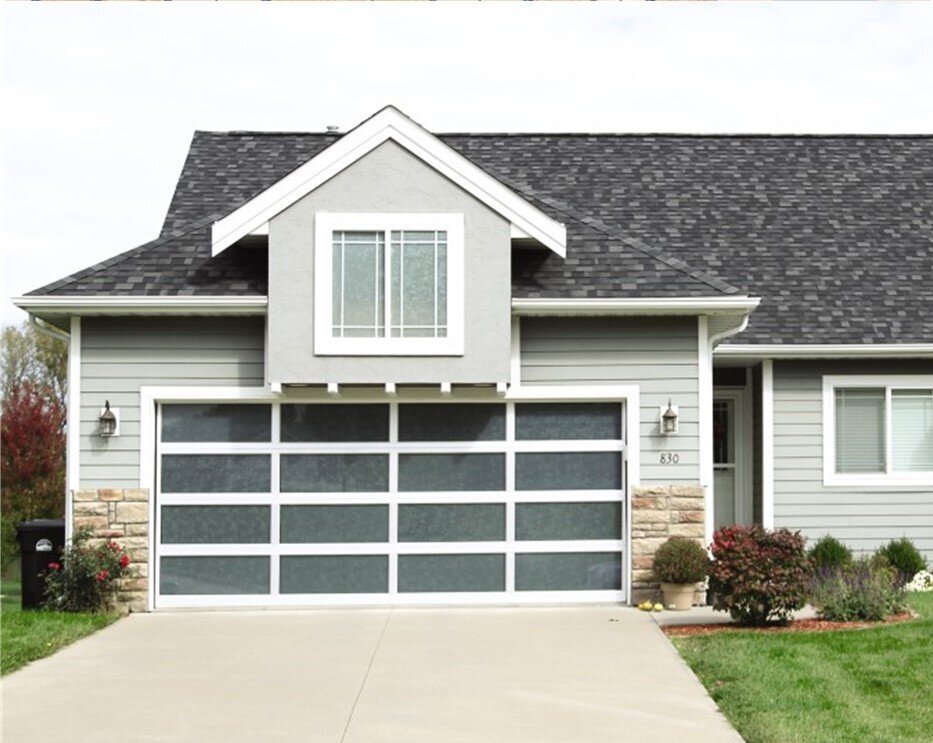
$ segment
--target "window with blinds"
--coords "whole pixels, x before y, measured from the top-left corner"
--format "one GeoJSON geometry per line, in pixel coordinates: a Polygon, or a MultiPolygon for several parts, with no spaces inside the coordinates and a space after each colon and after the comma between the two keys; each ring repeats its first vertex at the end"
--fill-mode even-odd
{"type": "Polygon", "coordinates": [[[835,413],[835,452],[836,472],[840,474],[933,472],[933,389],[894,389],[883,387],[837,387],[834,391],[835,413]]]}

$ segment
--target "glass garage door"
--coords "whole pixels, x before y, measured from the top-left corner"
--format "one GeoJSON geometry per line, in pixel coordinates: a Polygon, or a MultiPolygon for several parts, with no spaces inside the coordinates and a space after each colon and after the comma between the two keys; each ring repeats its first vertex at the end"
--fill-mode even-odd
{"type": "Polygon", "coordinates": [[[623,599],[624,404],[620,402],[431,402],[355,403],[317,402],[309,403],[161,404],[158,413],[156,606],[508,603],[623,599]]]}

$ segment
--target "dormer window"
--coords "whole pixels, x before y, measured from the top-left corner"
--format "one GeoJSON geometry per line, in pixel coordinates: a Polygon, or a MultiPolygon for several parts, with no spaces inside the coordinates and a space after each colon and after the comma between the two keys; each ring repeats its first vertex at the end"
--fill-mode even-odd
{"type": "Polygon", "coordinates": [[[315,326],[314,352],[319,355],[463,355],[463,217],[459,214],[349,214],[317,213],[315,231],[315,326]]]}

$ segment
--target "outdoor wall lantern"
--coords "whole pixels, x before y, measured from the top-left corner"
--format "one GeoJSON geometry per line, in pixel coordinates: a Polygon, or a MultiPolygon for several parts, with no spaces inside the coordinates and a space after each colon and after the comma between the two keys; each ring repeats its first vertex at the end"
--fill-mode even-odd
{"type": "Polygon", "coordinates": [[[674,407],[670,398],[666,411],[662,408],[660,419],[661,431],[664,435],[669,435],[677,433],[678,429],[678,410],[675,405],[674,407]]]}
{"type": "Polygon", "coordinates": [[[111,437],[116,435],[118,431],[118,420],[116,415],[111,408],[108,399],[105,403],[105,408],[100,415],[98,419],[99,425],[99,436],[106,438],[111,437]]]}

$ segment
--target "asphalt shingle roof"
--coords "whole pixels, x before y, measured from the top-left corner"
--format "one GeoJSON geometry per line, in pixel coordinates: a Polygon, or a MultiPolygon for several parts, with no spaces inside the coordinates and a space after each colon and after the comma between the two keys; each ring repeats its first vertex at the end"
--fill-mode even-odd
{"type": "MultiPolygon", "coordinates": [[[[451,134],[440,138],[568,227],[568,258],[537,251],[516,251],[513,260],[513,294],[517,297],[720,296],[742,292],[763,298],[740,342],[779,343],[851,343],[932,342],[933,334],[933,136],[867,136],[515,135],[451,134]]],[[[334,141],[339,134],[199,133],[195,135],[159,239],[34,292],[44,294],[264,294],[266,287],[266,253],[262,248],[232,248],[211,259],[209,225],[281,178],[334,141]]]]}

